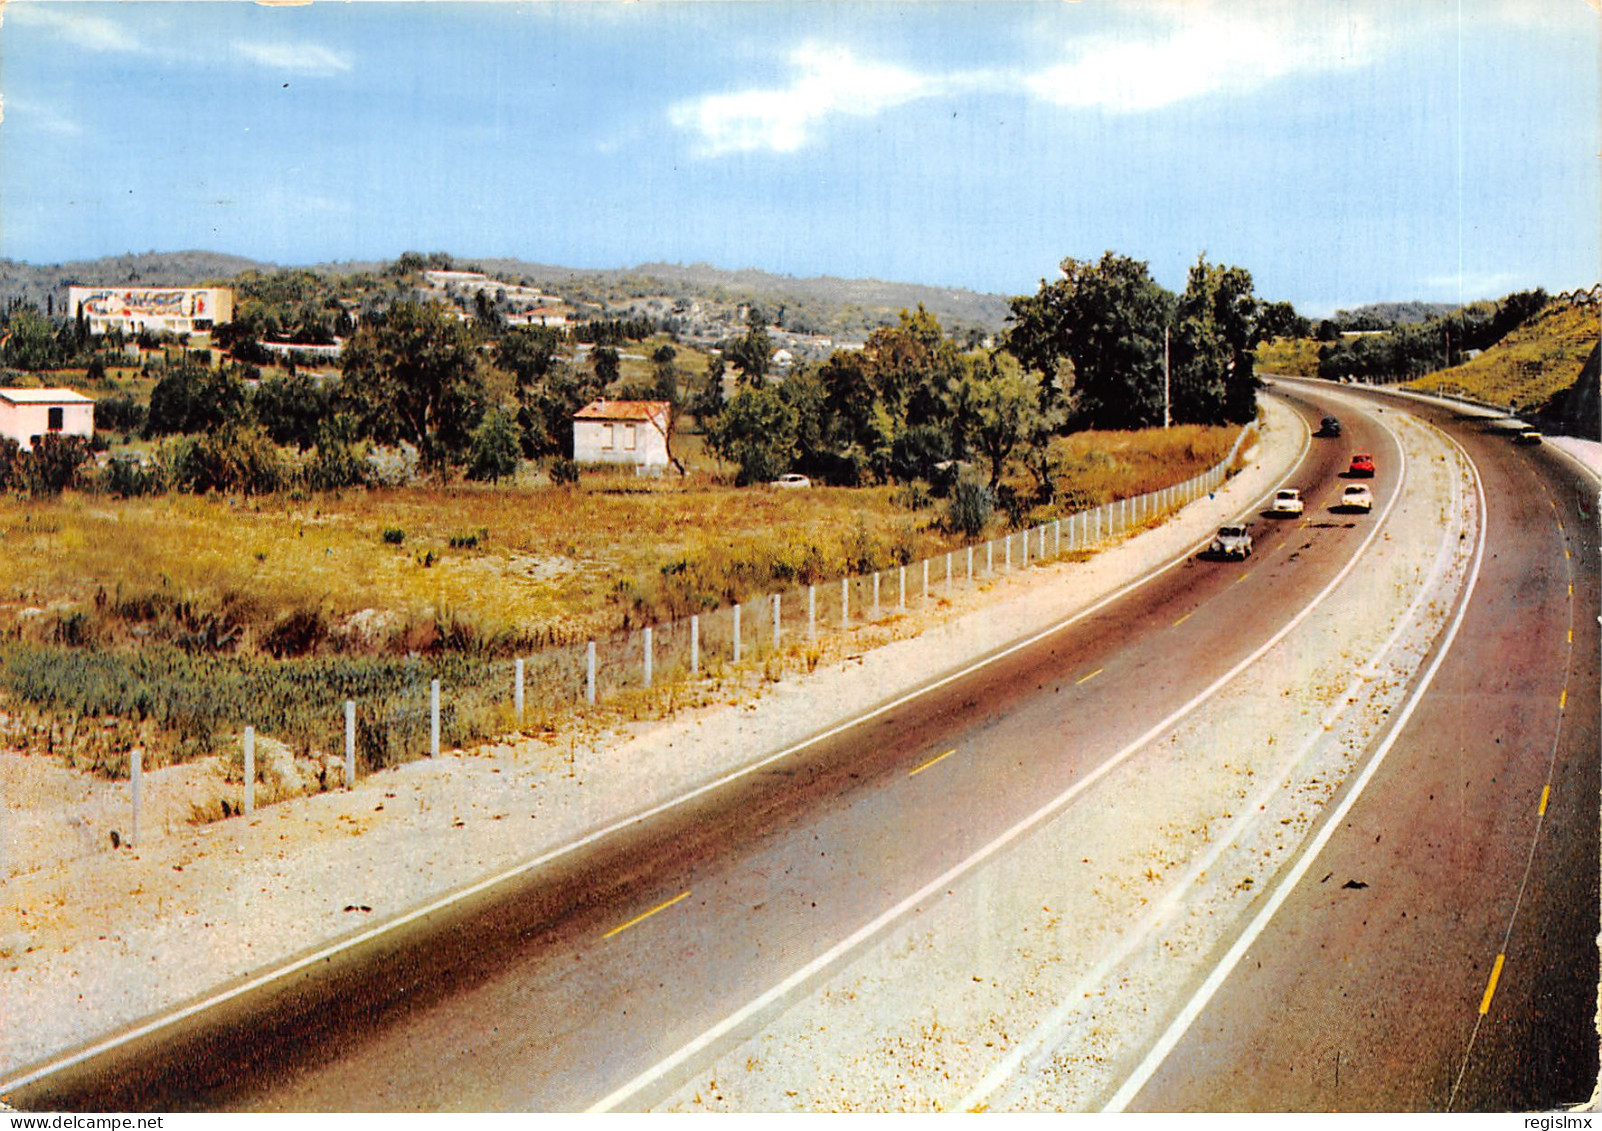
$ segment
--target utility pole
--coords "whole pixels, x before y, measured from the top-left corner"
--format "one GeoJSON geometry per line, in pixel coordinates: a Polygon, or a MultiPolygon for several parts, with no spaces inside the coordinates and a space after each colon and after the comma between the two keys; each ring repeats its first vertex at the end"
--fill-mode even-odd
{"type": "Polygon", "coordinates": [[[1170,409],[1170,372],[1169,327],[1165,325],[1164,342],[1164,409],[1163,426],[1165,430],[1169,429],[1171,416],[1170,409]]]}

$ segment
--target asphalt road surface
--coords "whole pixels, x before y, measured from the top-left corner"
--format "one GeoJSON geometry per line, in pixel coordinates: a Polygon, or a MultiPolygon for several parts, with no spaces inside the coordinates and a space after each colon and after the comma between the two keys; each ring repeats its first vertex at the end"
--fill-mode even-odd
{"type": "Polygon", "coordinates": [[[1589,1101],[1596,1085],[1599,915],[1598,546],[1595,486],[1551,450],[1513,446],[1504,427],[1411,402],[1408,409],[1458,438],[1482,475],[1486,504],[1486,555],[1458,640],[1380,771],[1309,873],[1134,1102],[1131,1110],[1540,1110],[1589,1101]]]}
{"type": "MultiPolygon", "coordinates": [[[[916,893],[1071,787],[1262,644],[1347,563],[1370,531],[1371,515],[1326,515],[1352,450],[1376,453],[1376,516],[1392,493],[1401,457],[1388,433],[1358,414],[1341,440],[1315,442],[1289,480],[1308,496],[1307,524],[1254,518],[1258,552],[1243,564],[1189,558],[1094,613],[724,788],[276,982],[13,1091],[16,1107],[74,1110],[582,1110],[610,1096],[623,1107],[646,1106],[825,974],[853,936],[917,907],[916,893]],[[741,1022],[657,1081],[618,1091],[731,1015],[741,1022]],[[812,976],[771,992],[812,963],[812,976]]],[[[1262,984],[1222,994],[1134,1105],[1155,1108],[1442,1107],[1461,1069],[1457,1106],[1507,1108],[1555,1104],[1596,1073],[1581,1040],[1595,1006],[1597,903],[1596,574],[1594,528],[1572,515],[1574,492],[1562,469],[1494,438],[1463,435],[1487,479],[1494,547],[1462,638],[1387,772],[1399,779],[1356,810],[1327,851],[1348,853],[1369,885],[1360,891],[1307,891],[1255,976],[1262,984]],[[1489,1014],[1476,1013],[1492,961],[1507,954],[1489,1014]],[[1341,1096],[1329,1090],[1335,1052],[1345,1055],[1341,1096]]],[[[1326,412],[1312,393],[1292,400],[1312,425],[1326,412]]]]}

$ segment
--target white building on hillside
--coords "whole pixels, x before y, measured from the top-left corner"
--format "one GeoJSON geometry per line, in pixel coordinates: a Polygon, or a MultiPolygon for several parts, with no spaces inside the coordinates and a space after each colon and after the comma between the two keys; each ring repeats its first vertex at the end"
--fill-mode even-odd
{"type": "Polygon", "coordinates": [[[72,286],[69,290],[68,313],[75,318],[82,313],[91,334],[102,334],[116,327],[132,335],[147,331],[186,334],[209,331],[213,326],[233,320],[234,296],[231,288],[136,287],[106,288],[72,286]]]}
{"type": "Polygon", "coordinates": [[[92,437],[94,428],[94,400],[72,390],[63,388],[7,388],[0,388],[0,436],[16,440],[24,450],[31,450],[45,434],[75,435],[88,439],[92,437]]]}
{"type": "Polygon", "coordinates": [[[607,463],[631,465],[642,470],[660,471],[669,465],[668,438],[671,405],[665,401],[608,401],[603,399],[594,401],[574,415],[574,461],[581,463],[607,463]]]}

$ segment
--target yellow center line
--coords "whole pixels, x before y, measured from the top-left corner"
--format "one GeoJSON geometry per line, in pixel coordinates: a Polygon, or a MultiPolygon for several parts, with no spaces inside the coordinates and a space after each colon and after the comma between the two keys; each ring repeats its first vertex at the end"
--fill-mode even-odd
{"type": "Polygon", "coordinates": [[[1566,709],[1566,687],[1560,694],[1560,711],[1566,709]]]}
{"type": "Polygon", "coordinates": [[[1538,811],[1538,816],[1544,816],[1547,809],[1550,793],[1550,786],[1548,783],[1543,789],[1538,811]]]}
{"type": "Polygon", "coordinates": [[[1569,629],[1567,633],[1567,642],[1572,645],[1573,642],[1573,630],[1569,629]]]}
{"type": "Polygon", "coordinates": [[[1099,668],[1076,680],[1076,685],[1084,684],[1100,674],[1105,670],[1099,668]]]}
{"type": "Polygon", "coordinates": [[[1183,623],[1193,615],[1194,611],[1188,612],[1173,622],[1173,626],[1177,627],[1179,625],[1183,623]]]}
{"type": "Polygon", "coordinates": [[[1565,559],[1572,559],[1572,555],[1569,549],[1565,547],[1565,559]]]}
{"type": "Polygon", "coordinates": [[[1248,579],[1250,575],[1249,574],[1244,574],[1237,580],[1236,584],[1241,584],[1245,583],[1248,579]]]}
{"type": "Polygon", "coordinates": [[[1482,1015],[1487,1014],[1505,962],[1505,954],[1498,953],[1478,1012],[1482,1015]]]}
{"type": "Polygon", "coordinates": [[[914,776],[920,773],[946,758],[955,752],[955,747],[933,758],[912,770],[908,774],[909,777],[914,776]]]}
{"type": "Polygon", "coordinates": [[[608,939],[632,927],[688,897],[692,893],[687,890],[642,914],[614,928],[603,935],[603,939],[608,939]]]}

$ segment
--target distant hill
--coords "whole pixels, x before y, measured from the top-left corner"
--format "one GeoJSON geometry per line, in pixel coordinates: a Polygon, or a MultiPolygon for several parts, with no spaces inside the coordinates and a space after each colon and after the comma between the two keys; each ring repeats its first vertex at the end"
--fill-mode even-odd
{"type": "MultiPolygon", "coordinates": [[[[769,318],[798,333],[830,334],[838,339],[862,338],[876,326],[893,323],[901,311],[922,304],[950,331],[995,334],[1004,328],[1008,297],[964,290],[866,279],[782,276],[751,269],[730,271],[703,264],[685,265],[653,263],[622,269],[584,269],[497,258],[463,259],[452,264],[459,269],[480,270],[498,279],[540,286],[577,302],[609,306],[652,295],[723,305],[759,305],[769,318]]],[[[41,266],[0,259],[0,304],[17,297],[45,308],[52,293],[58,312],[64,308],[67,285],[173,285],[224,282],[248,270],[271,272],[281,266],[213,252],[190,251],[116,256],[98,260],[41,266]]],[[[328,277],[381,272],[388,262],[350,262],[316,264],[306,268],[328,277]]]]}
{"type": "Polygon", "coordinates": [[[102,259],[41,266],[0,259],[0,305],[18,299],[36,304],[41,310],[47,309],[49,296],[53,295],[58,313],[64,311],[69,285],[181,286],[225,281],[249,269],[272,270],[272,265],[259,263],[245,258],[206,251],[183,251],[167,253],[126,254],[102,259]]]}
{"type": "Polygon", "coordinates": [[[1435,303],[1408,301],[1365,304],[1352,310],[1337,310],[1330,320],[1341,330],[1383,330],[1406,324],[1421,323],[1431,318],[1452,314],[1464,305],[1459,303],[1435,303]]]}

